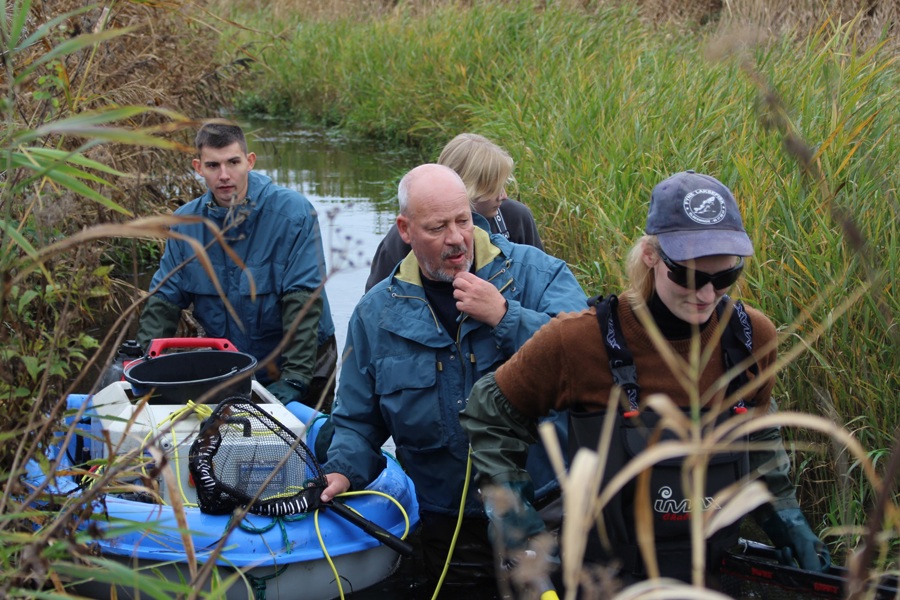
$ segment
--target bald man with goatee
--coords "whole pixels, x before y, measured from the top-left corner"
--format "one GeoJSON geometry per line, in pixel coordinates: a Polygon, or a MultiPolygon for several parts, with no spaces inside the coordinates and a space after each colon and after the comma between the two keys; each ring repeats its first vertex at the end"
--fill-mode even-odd
{"type": "MultiPolygon", "coordinates": [[[[424,562],[429,579],[437,581],[446,562],[465,491],[462,523],[443,587],[494,585],[494,558],[487,532],[488,523],[473,475],[466,481],[469,443],[458,417],[476,380],[500,366],[543,325],[559,313],[583,310],[587,298],[566,264],[534,247],[511,243],[501,235],[489,233],[487,222],[471,211],[464,182],[451,168],[427,163],[410,170],[399,183],[397,228],[412,250],[390,276],[373,287],[357,305],[349,322],[347,345],[349,353],[343,365],[333,417],[334,434],[324,466],[330,486],[321,494],[324,502],[345,491],[364,489],[386,466],[381,446],[393,436],[397,457],[416,485],[424,562]]],[[[544,449],[536,443],[529,452],[529,469],[535,485],[535,502],[551,498],[558,487],[544,449]]],[[[565,446],[566,416],[556,414],[554,419],[565,446]]]]}

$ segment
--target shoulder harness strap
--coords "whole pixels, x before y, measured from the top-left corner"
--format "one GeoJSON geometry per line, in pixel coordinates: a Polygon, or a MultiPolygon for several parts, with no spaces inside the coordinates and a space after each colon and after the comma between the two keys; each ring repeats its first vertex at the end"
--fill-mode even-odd
{"type": "Polygon", "coordinates": [[[587,301],[596,308],[596,314],[609,361],[609,366],[615,383],[624,391],[629,402],[629,411],[625,412],[624,416],[629,417],[637,415],[639,410],[639,388],[636,377],[636,370],[631,353],[626,344],[617,313],[618,299],[615,294],[604,298],[596,296],[587,301]]]}
{"type": "MultiPolygon", "coordinates": [[[[753,341],[753,333],[751,320],[743,304],[739,301],[732,301],[726,294],[715,308],[720,320],[731,303],[733,306],[728,323],[726,327],[721,341],[723,350],[725,367],[730,369],[744,361],[752,355],[753,341]]],[[[750,380],[747,370],[755,376],[759,374],[758,364],[754,361],[749,367],[730,381],[726,391],[729,396],[733,394],[750,380]]],[[[740,398],[734,409],[734,413],[742,413],[747,411],[743,398],[740,398]]]]}

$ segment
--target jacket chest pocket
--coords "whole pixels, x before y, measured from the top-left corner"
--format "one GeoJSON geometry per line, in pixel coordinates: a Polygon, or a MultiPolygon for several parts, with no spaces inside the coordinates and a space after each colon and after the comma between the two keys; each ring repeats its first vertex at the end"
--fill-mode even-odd
{"type": "Polygon", "coordinates": [[[470,386],[482,376],[497,369],[508,357],[503,353],[493,337],[486,328],[481,328],[465,338],[464,343],[464,352],[462,358],[466,363],[466,368],[471,371],[470,386]]]}
{"type": "Polygon", "coordinates": [[[393,434],[397,446],[420,450],[436,449],[444,446],[447,438],[447,425],[444,418],[445,411],[442,406],[441,390],[437,384],[437,371],[433,352],[415,352],[408,355],[384,357],[376,361],[376,378],[375,392],[380,398],[381,411],[393,434]]]}

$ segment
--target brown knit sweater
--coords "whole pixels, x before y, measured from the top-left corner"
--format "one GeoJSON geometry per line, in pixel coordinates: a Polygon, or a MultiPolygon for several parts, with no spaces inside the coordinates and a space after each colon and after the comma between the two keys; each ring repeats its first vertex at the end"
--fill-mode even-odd
{"type": "MultiPolygon", "coordinates": [[[[535,418],[551,410],[579,406],[589,410],[605,407],[613,387],[613,379],[594,308],[582,312],[562,314],[545,325],[507,362],[495,372],[496,383],[509,403],[524,415],[535,418]]],[[[718,340],[718,319],[715,313],[701,334],[699,355],[715,340],[716,348],[708,353],[708,360],[702,370],[689,365],[700,365],[700,357],[690,360],[692,343],[690,339],[666,342],[683,361],[685,368],[680,370],[690,383],[686,385],[674,375],[633,311],[628,294],[623,294],[618,304],[618,314],[626,343],[633,355],[642,403],[648,395],[656,393],[666,394],[679,406],[690,407],[692,395],[699,389],[701,403],[705,406],[715,399],[724,397],[726,382],[720,382],[716,393],[712,391],[724,369],[721,344],[718,340]]],[[[767,317],[757,310],[745,307],[752,323],[754,352],[761,373],[776,360],[775,327],[767,317]]],[[[744,401],[765,413],[774,385],[773,377],[744,401]]]]}
{"type": "MultiPolygon", "coordinates": [[[[537,420],[551,409],[580,408],[588,411],[605,408],[613,387],[612,376],[594,308],[582,312],[560,315],[541,328],[514,356],[494,373],[484,377],[475,384],[460,419],[472,445],[472,460],[481,480],[496,483],[528,481],[526,462],[529,444],[538,439],[537,420]]],[[[617,310],[624,338],[634,358],[641,402],[654,393],[666,394],[681,406],[690,406],[692,390],[701,390],[701,401],[706,405],[723,396],[727,383],[718,381],[723,373],[723,352],[717,340],[718,320],[715,312],[700,336],[700,354],[709,357],[699,376],[690,377],[691,367],[685,369],[687,380],[695,383],[683,386],[666,364],[636,316],[626,294],[619,299],[617,310]]],[[[775,500],[756,509],[753,516],[762,521],[776,509],[799,508],[789,474],[790,466],[778,428],[770,428],[751,434],[750,439],[759,449],[750,453],[750,469],[760,469],[762,478],[775,500]]],[[[753,350],[762,374],[776,361],[776,331],[770,320],[757,310],[745,307],[753,328],[753,350]]],[[[744,401],[757,407],[753,415],[764,415],[769,408],[774,378],[770,377],[744,401]]],[[[690,366],[692,340],[665,342],[690,366]]]]}

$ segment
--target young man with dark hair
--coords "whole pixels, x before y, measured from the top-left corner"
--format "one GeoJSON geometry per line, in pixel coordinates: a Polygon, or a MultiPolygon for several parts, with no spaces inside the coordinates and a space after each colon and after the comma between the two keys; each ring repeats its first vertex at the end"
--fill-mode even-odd
{"type": "Polygon", "coordinates": [[[300,401],[329,411],[334,391],[333,377],[337,355],[333,321],[323,287],[326,273],[323,248],[316,212],[308,200],[297,192],[274,184],[269,177],[252,171],[257,156],[249,151],[242,128],[230,123],[214,122],[203,125],[196,136],[197,157],[192,160],[193,169],[206,181],[208,192],[176,210],[174,215],[201,217],[217,226],[234,254],[244,263],[241,267],[225,250],[205,222],[188,222],[174,226],[160,265],[150,285],[151,294],[144,309],[137,340],[145,349],[152,339],[174,336],[182,311],[193,304],[193,315],[208,336],[228,339],[239,350],[254,356],[262,365],[256,376],[283,402],[300,401]],[[186,238],[194,238],[205,248],[216,280],[212,279],[186,238]],[[286,335],[290,340],[271,364],[262,364],[286,335]],[[228,311],[224,298],[236,313],[228,311]]]}

